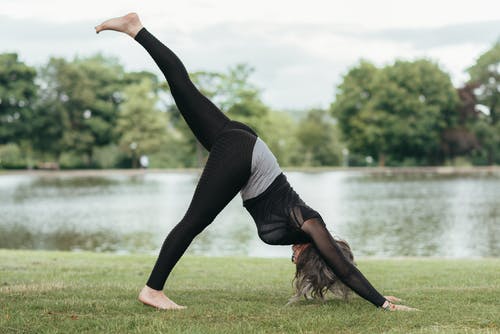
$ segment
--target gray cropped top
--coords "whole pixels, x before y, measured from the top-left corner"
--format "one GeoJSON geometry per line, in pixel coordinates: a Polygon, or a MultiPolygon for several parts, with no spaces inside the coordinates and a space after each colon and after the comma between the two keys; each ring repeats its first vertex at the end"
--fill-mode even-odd
{"type": "Polygon", "coordinates": [[[240,194],[244,201],[256,197],[265,191],[282,171],[278,163],[276,158],[270,150],[264,141],[263,142],[258,136],[253,149],[251,168],[251,174],[249,180],[241,190],[240,194]]]}

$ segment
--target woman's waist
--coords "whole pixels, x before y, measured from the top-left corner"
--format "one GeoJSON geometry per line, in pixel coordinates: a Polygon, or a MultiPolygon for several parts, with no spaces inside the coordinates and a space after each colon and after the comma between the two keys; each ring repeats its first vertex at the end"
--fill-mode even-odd
{"type": "Polygon", "coordinates": [[[243,206],[249,211],[260,203],[266,202],[270,200],[277,199],[281,198],[287,191],[290,187],[286,177],[283,173],[280,173],[266,189],[262,193],[257,196],[243,201],[243,206]]]}

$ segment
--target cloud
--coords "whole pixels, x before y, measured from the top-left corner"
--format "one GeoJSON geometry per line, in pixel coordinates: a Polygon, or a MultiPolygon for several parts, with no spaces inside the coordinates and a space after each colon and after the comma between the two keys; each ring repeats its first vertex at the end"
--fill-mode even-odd
{"type": "Polygon", "coordinates": [[[10,34],[2,33],[2,43],[33,42],[43,40],[48,42],[73,41],[77,39],[85,41],[94,38],[93,29],[95,22],[79,21],[68,24],[64,24],[32,19],[15,19],[4,16],[0,16],[0,29],[5,32],[9,30],[10,34]]]}
{"type": "Polygon", "coordinates": [[[397,29],[381,30],[374,32],[363,33],[358,36],[361,38],[374,38],[412,44],[416,48],[430,48],[447,46],[451,45],[468,44],[492,44],[500,38],[500,20],[495,21],[477,22],[449,25],[436,28],[404,29],[397,29]]]}
{"type": "MultiPolygon", "coordinates": [[[[281,108],[296,108],[321,105],[326,106],[333,97],[334,83],[339,73],[348,64],[338,61],[337,57],[331,57],[307,48],[307,46],[296,42],[303,38],[301,30],[291,25],[271,24],[266,24],[254,22],[244,22],[240,23],[224,23],[213,25],[193,31],[189,35],[189,40],[183,45],[176,45],[185,55],[184,59],[188,65],[203,64],[204,67],[223,72],[229,65],[244,62],[254,66],[256,71],[252,79],[258,86],[263,88],[263,97],[266,102],[281,108]]],[[[353,61],[350,57],[348,62],[353,61]]]]}

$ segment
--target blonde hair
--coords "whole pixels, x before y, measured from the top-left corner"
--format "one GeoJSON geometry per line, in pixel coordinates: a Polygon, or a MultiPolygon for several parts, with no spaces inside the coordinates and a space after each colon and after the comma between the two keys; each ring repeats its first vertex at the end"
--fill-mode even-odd
{"type": "MultiPolygon", "coordinates": [[[[295,290],[295,295],[290,298],[288,304],[294,303],[303,297],[306,299],[318,299],[324,302],[326,294],[330,291],[334,296],[347,299],[352,291],[344,284],[340,280],[333,272],[329,265],[325,262],[315,246],[313,244],[302,251],[296,260],[296,271],[295,276],[292,282],[295,290]]],[[[348,243],[343,240],[336,239],[335,241],[342,251],[344,255],[350,262],[354,264],[354,257],[348,243]]]]}

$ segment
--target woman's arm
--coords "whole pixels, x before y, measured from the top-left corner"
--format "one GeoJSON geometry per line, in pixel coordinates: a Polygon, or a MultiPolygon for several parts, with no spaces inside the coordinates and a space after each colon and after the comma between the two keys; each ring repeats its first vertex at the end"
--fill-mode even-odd
{"type": "Polygon", "coordinates": [[[323,222],[317,219],[309,219],[302,224],[302,229],[310,236],[322,256],[326,262],[332,269],[336,276],[345,284],[360,296],[369,301],[379,308],[387,301],[370,283],[363,275],[343,254],[341,250],[333,238],[324,225],[323,222]]]}
{"type": "Polygon", "coordinates": [[[391,296],[384,297],[376,290],[364,276],[343,254],[341,250],[325,226],[322,220],[315,218],[304,221],[302,228],[312,239],[324,259],[331,268],[337,277],[345,284],[359,295],[372,303],[377,307],[381,307],[389,311],[416,311],[418,310],[404,305],[397,305],[392,303],[401,301],[399,298],[391,296]]]}
{"type": "Polygon", "coordinates": [[[310,236],[323,258],[332,269],[336,276],[345,284],[360,296],[377,306],[389,311],[418,311],[418,309],[413,308],[403,305],[396,305],[395,302],[401,301],[399,298],[391,296],[384,297],[376,290],[364,276],[343,254],[341,250],[325,226],[322,220],[314,218],[305,221],[302,226],[302,230],[310,236]]]}

